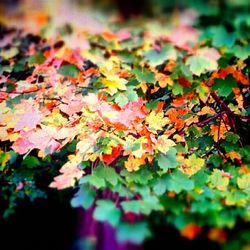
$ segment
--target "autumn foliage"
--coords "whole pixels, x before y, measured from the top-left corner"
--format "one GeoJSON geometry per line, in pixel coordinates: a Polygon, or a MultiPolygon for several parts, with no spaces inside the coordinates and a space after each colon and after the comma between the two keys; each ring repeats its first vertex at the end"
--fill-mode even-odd
{"type": "MultiPolygon", "coordinates": [[[[93,216],[96,220],[108,222],[117,229],[117,238],[122,241],[128,240],[139,243],[151,234],[148,218],[153,214],[164,215],[167,223],[172,224],[179,230],[181,235],[191,240],[201,234],[204,227],[209,239],[222,243],[227,239],[226,230],[235,226],[237,221],[249,222],[250,163],[249,124],[250,120],[249,37],[242,37],[240,28],[235,21],[233,34],[221,26],[222,33],[213,37],[216,27],[199,28],[195,23],[184,23],[184,18],[166,25],[156,22],[151,25],[143,24],[135,30],[130,24],[115,22],[115,28],[104,29],[94,33],[81,27],[71,27],[73,34],[68,34],[64,25],[53,38],[49,37],[49,28],[31,35],[24,30],[1,26],[0,60],[0,136],[1,180],[10,184],[10,189],[2,188],[3,195],[11,197],[5,216],[12,212],[19,198],[26,195],[35,198],[45,195],[36,182],[37,172],[47,170],[52,176],[47,186],[58,189],[76,188],[76,193],[71,202],[74,207],[95,208],[93,216]],[[124,234],[135,225],[138,229],[138,235],[124,234]],[[82,41],[86,46],[78,46],[82,41]],[[132,220],[126,219],[130,213],[132,220]]],[[[182,14],[189,15],[189,11],[182,14]]]]}

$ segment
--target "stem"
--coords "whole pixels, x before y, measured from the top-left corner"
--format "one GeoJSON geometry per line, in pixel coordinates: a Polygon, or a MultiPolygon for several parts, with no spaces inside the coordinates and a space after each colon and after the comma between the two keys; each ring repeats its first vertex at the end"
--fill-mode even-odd
{"type": "Polygon", "coordinates": [[[223,110],[222,112],[221,112],[210,117],[202,121],[197,123],[197,126],[201,127],[216,119],[225,113],[223,110]]]}

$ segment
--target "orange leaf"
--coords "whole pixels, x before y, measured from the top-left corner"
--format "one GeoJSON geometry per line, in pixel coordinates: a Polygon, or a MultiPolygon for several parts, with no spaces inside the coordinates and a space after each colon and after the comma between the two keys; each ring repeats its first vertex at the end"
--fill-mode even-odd
{"type": "Polygon", "coordinates": [[[225,155],[231,159],[231,160],[235,160],[235,159],[239,161],[241,161],[241,156],[238,152],[234,151],[231,151],[229,152],[225,155]]]}
{"type": "Polygon", "coordinates": [[[208,232],[208,238],[211,240],[221,243],[225,242],[227,240],[227,236],[225,231],[223,229],[217,228],[211,228],[208,232]]]}
{"type": "Polygon", "coordinates": [[[250,85],[249,79],[239,70],[238,70],[233,66],[226,66],[228,67],[219,70],[213,73],[210,79],[209,84],[210,86],[214,84],[214,79],[216,78],[220,78],[224,79],[227,75],[232,74],[233,76],[236,80],[244,85],[250,85]]]}
{"type": "Polygon", "coordinates": [[[215,142],[218,142],[218,140],[223,139],[225,138],[224,134],[228,131],[226,125],[223,123],[221,123],[219,127],[219,125],[211,125],[211,129],[210,134],[213,135],[213,138],[215,142]]]}
{"type": "Polygon", "coordinates": [[[133,155],[129,155],[128,159],[127,160],[126,162],[125,160],[125,165],[126,169],[130,172],[139,170],[139,167],[144,164],[145,164],[145,157],[137,158],[136,159],[133,155]]]}
{"type": "Polygon", "coordinates": [[[191,223],[189,224],[187,224],[180,232],[181,236],[182,236],[190,240],[192,240],[198,235],[201,233],[201,227],[198,226],[198,225],[191,223]]]}

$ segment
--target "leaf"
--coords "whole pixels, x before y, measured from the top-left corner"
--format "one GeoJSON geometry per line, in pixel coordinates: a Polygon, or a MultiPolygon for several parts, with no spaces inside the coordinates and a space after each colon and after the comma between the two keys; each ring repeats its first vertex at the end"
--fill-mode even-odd
{"type": "Polygon", "coordinates": [[[150,113],[146,118],[146,123],[148,124],[149,130],[150,130],[155,133],[159,130],[162,130],[165,125],[168,124],[169,120],[167,117],[164,117],[164,113],[162,112],[157,112],[157,114],[154,110],[150,112],[150,113]]]}
{"type": "Polygon", "coordinates": [[[86,185],[81,185],[80,189],[78,191],[71,200],[71,206],[75,208],[78,207],[84,207],[82,208],[87,209],[93,204],[95,197],[95,192],[91,188],[86,185]]]}
{"type": "Polygon", "coordinates": [[[112,167],[107,167],[99,165],[94,171],[93,174],[98,178],[103,179],[109,183],[114,186],[117,185],[119,179],[119,175],[116,172],[112,167]]]}
{"type": "Polygon", "coordinates": [[[113,95],[119,91],[117,90],[126,90],[127,86],[126,88],[127,80],[122,78],[121,79],[118,75],[112,74],[106,74],[106,77],[102,79],[102,84],[107,88],[107,92],[111,95],[113,95]]]}
{"type": "Polygon", "coordinates": [[[118,93],[120,94],[116,95],[115,99],[115,103],[116,103],[121,107],[127,104],[129,101],[128,97],[124,94],[118,93]]]}
{"type": "Polygon", "coordinates": [[[129,241],[134,243],[137,244],[141,244],[146,238],[150,236],[150,232],[146,223],[144,222],[137,222],[133,224],[124,223],[120,224],[117,229],[117,237],[118,241],[123,242],[129,241]]]}
{"type": "Polygon", "coordinates": [[[74,186],[76,181],[80,179],[84,173],[85,172],[78,167],[82,160],[82,158],[77,155],[71,155],[70,159],[71,160],[67,162],[61,167],[60,172],[61,174],[55,177],[54,178],[53,182],[48,185],[52,188],[62,189],[74,186]]]}
{"type": "Polygon", "coordinates": [[[156,143],[155,144],[155,149],[159,151],[164,154],[166,154],[168,150],[172,147],[176,145],[174,141],[167,138],[169,137],[165,135],[160,135],[162,136],[159,136],[156,143]]]}
{"type": "Polygon", "coordinates": [[[122,130],[132,128],[135,123],[141,121],[141,119],[145,117],[145,112],[143,109],[143,100],[141,99],[136,100],[138,101],[132,102],[128,102],[125,106],[121,107],[122,108],[106,103],[101,103],[99,110],[101,116],[106,123],[115,127],[118,129],[122,130]]]}
{"type": "Polygon", "coordinates": [[[237,206],[242,207],[246,206],[248,201],[249,201],[250,188],[247,188],[249,189],[244,192],[238,190],[234,191],[229,191],[231,192],[226,193],[226,197],[225,202],[227,206],[237,206]]]}
{"type": "Polygon", "coordinates": [[[127,182],[130,183],[137,183],[141,185],[147,185],[149,181],[153,178],[152,172],[150,171],[146,168],[142,168],[135,172],[130,172],[126,170],[125,169],[120,172],[121,176],[125,176],[127,182]]]}
{"type": "Polygon", "coordinates": [[[166,192],[167,186],[166,178],[163,177],[167,177],[165,176],[162,177],[162,178],[158,178],[153,181],[153,190],[156,195],[162,195],[166,192]]]}
{"type": "Polygon", "coordinates": [[[198,30],[197,30],[190,26],[180,25],[173,29],[169,35],[168,38],[173,44],[183,49],[187,49],[187,50],[198,41],[198,34],[199,36],[198,30]]]}
{"type": "Polygon", "coordinates": [[[227,241],[227,235],[226,231],[220,228],[211,228],[208,233],[208,237],[211,241],[220,242],[218,243],[223,243],[227,241]]]}
{"type": "Polygon", "coordinates": [[[137,93],[133,88],[129,87],[128,87],[126,92],[128,100],[131,101],[137,101],[138,99],[138,94],[137,93]]]}
{"type": "Polygon", "coordinates": [[[247,173],[242,176],[237,178],[237,183],[238,187],[248,194],[249,196],[250,192],[250,173],[247,173]]]}
{"type": "Polygon", "coordinates": [[[216,61],[215,60],[211,60],[203,56],[199,55],[195,55],[191,56],[187,59],[186,64],[190,66],[190,69],[192,73],[198,76],[199,76],[202,74],[207,72],[208,71],[212,71],[217,69],[218,65],[216,61]]]}
{"type": "Polygon", "coordinates": [[[185,173],[184,175],[181,171],[177,170],[170,174],[166,177],[166,184],[167,190],[175,192],[178,194],[179,193],[182,191],[189,191],[193,189],[194,188],[194,184],[193,180],[189,179],[185,173]]]}
{"type": "Polygon", "coordinates": [[[0,163],[1,163],[0,167],[0,171],[3,171],[4,170],[6,165],[9,160],[11,160],[11,153],[9,152],[5,152],[0,149],[0,163]]]}
{"type": "Polygon", "coordinates": [[[226,46],[228,47],[232,47],[234,45],[236,38],[235,34],[234,33],[230,33],[226,31],[226,29],[222,26],[217,26],[219,27],[214,27],[212,30],[212,45],[216,47],[226,46]]]}
{"type": "Polygon", "coordinates": [[[32,65],[30,66],[37,64],[42,64],[46,59],[46,57],[40,52],[37,53],[29,57],[28,61],[29,65],[32,65]]]}
{"type": "Polygon", "coordinates": [[[242,47],[237,45],[233,47],[231,51],[236,55],[234,56],[236,56],[242,60],[243,60],[247,59],[250,55],[250,44],[248,44],[242,47]]]}
{"type": "Polygon", "coordinates": [[[121,202],[121,205],[125,212],[132,212],[136,214],[144,214],[148,215],[153,211],[162,210],[162,208],[158,200],[155,196],[149,196],[141,200],[137,200],[125,201],[121,202]]]}
{"type": "Polygon", "coordinates": [[[214,169],[212,173],[209,178],[210,183],[212,188],[215,188],[222,191],[227,190],[227,187],[229,183],[229,177],[227,177],[223,176],[223,172],[222,171],[218,169],[214,169]]]}
{"type": "Polygon", "coordinates": [[[156,81],[154,74],[154,73],[145,68],[137,68],[133,70],[132,73],[135,74],[136,78],[139,82],[152,83],[154,84],[156,81]]]}
{"type": "Polygon", "coordinates": [[[226,125],[223,123],[221,123],[219,127],[219,125],[211,125],[210,129],[211,129],[210,133],[213,137],[214,141],[217,142],[221,139],[224,139],[225,138],[225,134],[226,134],[228,130],[226,125]]]}
{"type": "Polygon", "coordinates": [[[196,156],[195,154],[191,154],[190,157],[189,155],[187,160],[186,158],[183,162],[183,165],[181,167],[181,171],[186,174],[190,176],[191,176],[196,173],[204,166],[205,162],[205,160],[196,156]]]}
{"type": "Polygon", "coordinates": [[[125,162],[124,164],[126,169],[130,172],[135,171],[137,171],[141,168],[139,167],[145,164],[145,158],[143,157],[137,158],[135,157],[131,154],[125,162]]]}
{"type": "Polygon", "coordinates": [[[213,90],[217,91],[217,93],[221,96],[225,97],[229,96],[232,92],[234,87],[237,87],[237,83],[232,75],[228,75],[225,79],[215,79],[214,81],[214,85],[210,88],[213,90]]]}
{"type": "Polygon", "coordinates": [[[198,235],[201,233],[201,227],[198,226],[198,225],[191,223],[189,224],[187,224],[180,232],[181,236],[182,236],[190,240],[192,240],[198,235]]]}
{"type": "Polygon", "coordinates": [[[105,164],[109,165],[118,158],[121,153],[122,149],[122,148],[120,145],[116,147],[113,147],[111,153],[109,154],[104,154],[102,155],[102,159],[105,163],[105,164]]]}
{"type": "Polygon", "coordinates": [[[27,167],[30,168],[34,168],[40,165],[40,163],[39,161],[36,157],[32,156],[28,156],[30,155],[26,156],[24,160],[22,161],[22,165],[27,167]]]}
{"type": "Polygon", "coordinates": [[[17,120],[16,124],[14,128],[14,131],[19,131],[25,129],[31,129],[36,128],[37,124],[39,124],[41,120],[43,115],[41,113],[38,109],[32,107],[28,110],[25,111],[27,112],[22,113],[19,115],[17,115],[16,120],[17,120]]]}
{"type": "Polygon", "coordinates": [[[156,159],[160,168],[165,171],[172,168],[176,168],[178,165],[179,164],[176,159],[176,153],[177,153],[176,149],[172,147],[164,154],[160,153],[157,157],[156,159]]]}
{"type": "Polygon", "coordinates": [[[66,64],[68,65],[63,65],[56,71],[60,74],[67,77],[70,76],[68,77],[72,77],[74,78],[78,77],[79,72],[80,72],[78,68],[73,64],[66,64]]]}
{"type": "Polygon", "coordinates": [[[150,50],[144,53],[144,56],[147,61],[149,61],[149,63],[151,66],[155,66],[159,65],[163,63],[167,60],[173,59],[171,60],[176,60],[177,57],[176,52],[173,46],[167,44],[162,47],[160,51],[152,50],[150,50]]]}
{"type": "Polygon", "coordinates": [[[103,221],[109,222],[113,227],[117,226],[120,220],[121,214],[120,210],[116,207],[114,202],[110,200],[99,200],[95,203],[97,203],[97,206],[94,211],[93,216],[97,221],[103,221]]]}
{"type": "Polygon", "coordinates": [[[238,142],[240,138],[239,135],[232,132],[228,132],[227,134],[226,132],[225,139],[225,140],[234,144],[238,142]]]}
{"type": "Polygon", "coordinates": [[[193,213],[197,213],[204,214],[211,212],[220,212],[223,208],[223,206],[219,203],[221,202],[214,202],[216,201],[211,202],[211,201],[206,199],[202,199],[200,200],[199,200],[192,202],[191,206],[191,210],[193,213]]]}

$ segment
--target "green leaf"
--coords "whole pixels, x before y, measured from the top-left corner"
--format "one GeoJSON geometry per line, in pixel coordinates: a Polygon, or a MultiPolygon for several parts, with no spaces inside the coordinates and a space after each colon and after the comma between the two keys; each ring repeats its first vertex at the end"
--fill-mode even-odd
{"type": "Polygon", "coordinates": [[[155,179],[153,183],[153,190],[156,195],[163,195],[165,192],[167,187],[166,184],[166,178],[164,178],[164,176],[161,178],[155,179]]]}
{"type": "Polygon", "coordinates": [[[139,82],[152,83],[154,84],[156,81],[154,74],[154,73],[145,68],[137,68],[131,71],[133,72],[131,73],[135,74],[136,78],[139,82]]]}
{"type": "Polygon", "coordinates": [[[132,212],[138,214],[144,214],[148,215],[153,211],[162,210],[162,206],[159,203],[158,199],[154,196],[148,196],[141,200],[137,200],[127,201],[121,202],[121,205],[125,212],[132,212]]]}
{"type": "Polygon", "coordinates": [[[132,243],[138,244],[142,243],[146,238],[150,236],[150,232],[146,223],[144,222],[138,222],[132,224],[124,223],[120,224],[117,229],[117,237],[118,241],[122,242],[127,241],[134,242],[132,243]]]}
{"type": "Polygon", "coordinates": [[[243,60],[247,59],[250,55],[250,44],[248,44],[242,47],[237,45],[231,49],[232,53],[234,53],[234,55],[242,60],[243,60]]]}
{"type": "Polygon", "coordinates": [[[118,93],[116,96],[114,102],[115,100],[115,104],[116,103],[121,107],[127,104],[129,100],[128,99],[126,95],[122,93],[118,93]]]}
{"type": "Polygon", "coordinates": [[[199,188],[203,188],[205,184],[208,180],[209,175],[203,170],[201,170],[199,171],[192,176],[191,178],[194,182],[195,187],[199,188]]]}
{"type": "Polygon", "coordinates": [[[178,193],[179,193],[182,191],[189,191],[193,189],[194,187],[194,181],[188,178],[188,176],[184,174],[180,171],[179,170],[175,170],[172,174],[167,175],[166,180],[166,186],[168,191],[172,191],[178,193]]]}
{"type": "Polygon", "coordinates": [[[101,179],[103,179],[114,186],[117,185],[119,179],[119,175],[116,172],[112,167],[103,166],[99,165],[93,172],[94,173],[92,174],[101,179]]]}
{"type": "Polygon", "coordinates": [[[22,162],[22,166],[25,166],[29,168],[34,168],[40,165],[40,163],[38,159],[36,157],[32,156],[27,156],[22,162]]]}
{"type": "Polygon", "coordinates": [[[160,199],[161,203],[164,207],[165,211],[167,211],[173,213],[177,215],[181,214],[185,208],[186,205],[182,202],[176,197],[172,198],[167,196],[162,196],[160,199]]]}
{"type": "Polygon", "coordinates": [[[216,61],[212,60],[200,55],[194,55],[192,56],[191,56],[187,59],[186,64],[190,66],[190,69],[192,73],[198,76],[199,76],[203,73],[205,73],[208,71],[212,71],[217,69],[217,65],[218,66],[216,61]]]}
{"type": "Polygon", "coordinates": [[[34,66],[32,65],[38,64],[42,64],[46,59],[46,57],[41,53],[43,52],[39,52],[29,57],[28,61],[29,65],[34,66]]]}
{"type": "Polygon", "coordinates": [[[175,82],[173,86],[172,91],[174,95],[182,95],[184,90],[183,91],[183,87],[177,82],[175,82]]]}
{"type": "Polygon", "coordinates": [[[237,83],[233,76],[232,75],[228,75],[225,79],[215,79],[214,84],[211,89],[217,91],[217,93],[221,96],[226,97],[232,93],[234,87],[237,87],[237,83]]]}
{"type": "Polygon", "coordinates": [[[223,159],[222,158],[220,155],[215,153],[214,155],[213,153],[209,159],[209,164],[211,162],[215,167],[219,167],[221,164],[223,159]]]}
{"type": "Polygon", "coordinates": [[[173,147],[171,148],[170,148],[166,154],[160,153],[157,157],[156,159],[160,168],[165,171],[166,171],[171,168],[176,168],[178,165],[178,163],[176,159],[176,154],[177,152],[175,148],[173,147]]]}
{"type": "Polygon", "coordinates": [[[147,61],[149,61],[149,64],[152,66],[156,66],[162,64],[167,60],[171,59],[175,60],[177,56],[176,57],[176,52],[173,46],[166,44],[159,52],[155,50],[150,50],[144,53],[144,56],[147,61]]]}
{"type": "Polygon", "coordinates": [[[69,64],[67,65],[63,65],[59,68],[57,72],[62,75],[68,77],[68,76],[73,77],[78,77],[78,73],[80,72],[78,68],[73,64],[69,64]]]}
{"type": "Polygon", "coordinates": [[[216,201],[211,202],[210,200],[200,200],[192,202],[191,207],[191,211],[194,213],[199,213],[203,214],[207,213],[211,211],[217,211],[215,212],[221,211],[223,207],[220,202],[216,202],[216,201]]]}
{"type": "Polygon", "coordinates": [[[137,183],[142,185],[146,185],[153,177],[152,172],[150,171],[146,168],[142,168],[135,172],[129,172],[126,170],[125,169],[120,172],[120,175],[125,177],[127,182],[130,183],[137,183]]]}
{"type": "MultiPolygon", "coordinates": [[[[235,191],[231,191],[226,193],[226,200],[225,198],[226,205],[231,206],[238,206],[245,207],[247,203],[248,201],[249,203],[249,196],[245,193],[241,191],[237,190],[235,191]]],[[[250,192],[247,193],[249,193],[250,195],[250,192]]],[[[249,190],[250,191],[250,187],[249,190]]]]}
{"type": "Polygon", "coordinates": [[[219,27],[214,27],[212,30],[212,45],[216,47],[220,47],[224,46],[231,47],[234,45],[236,38],[235,33],[231,33],[227,32],[225,28],[222,26],[217,26],[219,27]]]}
{"type": "Polygon", "coordinates": [[[97,188],[98,189],[106,187],[106,184],[104,179],[99,177],[95,175],[86,175],[81,178],[79,182],[80,184],[84,184],[88,183],[93,186],[97,188]]]}
{"type": "Polygon", "coordinates": [[[232,132],[227,132],[225,138],[226,141],[229,142],[233,143],[234,144],[240,139],[239,135],[232,132]]]}
{"type": "Polygon", "coordinates": [[[82,208],[87,209],[93,204],[95,197],[95,192],[87,185],[81,185],[80,189],[78,191],[71,200],[71,206],[74,207],[84,207],[82,208]]]}
{"type": "Polygon", "coordinates": [[[126,93],[127,93],[127,97],[129,101],[137,101],[138,99],[138,94],[137,93],[133,88],[129,87],[128,86],[126,93]]]}
{"type": "Polygon", "coordinates": [[[117,207],[116,207],[114,202],[110,200],[99,200],[95,203],[97,203],[97,207],[95,209],[93,214],[94,218],[98,221],[105,221],[109,222],[112,226],[117,226],[120,220],[121,212],[117,207]]]}

